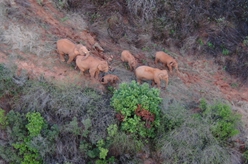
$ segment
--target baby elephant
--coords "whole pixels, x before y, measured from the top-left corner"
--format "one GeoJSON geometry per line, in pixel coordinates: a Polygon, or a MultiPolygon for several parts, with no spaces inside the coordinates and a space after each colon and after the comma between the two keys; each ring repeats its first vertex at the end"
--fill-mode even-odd
{"type": "Polygon", "coordinates": [[[102,78],[100,82],[102,83],[100,84],[106,85],[110,83],[110,84],[114,84],[114,85],[119,81],[120,81],[119,77],[115,75],[109,74],[107,75],[106,75],[103,77],[102,78]]]}
{"type": "Polygon", "coordinates": [[[159,62],[163,63],[165,66],[166,68],[167,66],[171,74],[172,72],[173,66],[176,70],[178,75],[179,71],[178,70],[178,64],[175,59],[162,51],[158,51],[157,53],[156,51],[155,60],[155,64],[157,64],[159,62]]]}
{"type": "Polygon", "coordinates": [[[83,73],[87,70],[89,70],[90,75],[92,78],[99,79],[99,75],[100,71],[104,72],[108,72],[109,68],[108,63],[106,61],[96,58],[92,56],[88,56],[85,60],[85,57],[83,56],[77,56],[76,61],[76,65],[83,73]]]}
{"type": "Polygon", "coordinates": [[[162,70],[155,68],[147,66],[138,66],[140,67],[136,68],[135,73],[137,80],[138,84],[139,82],[140,84],[141,80],[153,80],[152,85],[156,84],[158,88],[160,88],[160,84],[161,80],[164,80],[166,82],[166,86],[168,86],[168,74],[166,70],[162,70]]]}
{"type": "Polygon", "coordinates": [[[121,58],[122,62],[128,62],[128,64],[130,68],[130,70],[134,70],[137,66],[137,62],[132,54],[127,50],[123,50],[121,54],[121,58]]]}
{"type": "Polygon", "coordinates": [[[90,53],[87,49],[86,47],[81,44],[75,44],[69,40],[67,39],[61,39],[57,41],[57,50],[60,56],[60,60],[63,61],[65,61],[64,56],[66,54],[68,54],[69,58],[67,62],[69,64],[74,60],[77,55],[81,55],[85,56],[85,60],[90,54],[90,53]]]}

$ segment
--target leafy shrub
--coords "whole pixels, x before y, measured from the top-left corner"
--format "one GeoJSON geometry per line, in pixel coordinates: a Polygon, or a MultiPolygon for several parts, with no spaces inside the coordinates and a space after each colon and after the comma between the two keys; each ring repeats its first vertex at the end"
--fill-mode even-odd
{"type": "Polygon", "coordinates": [[[7,121],[7,117],[5,115],[5,111],[4,110],[0,108],[0,124],[2,128],[6,128],[5,127],[7,124],[6,119],[7,121]]]}
{"type": "Polygon", "coordinates": [[[27,130],[28,129],[30,137],[34,137],[40,134],[41,131],[44,125],[44,118],[42,117],[40,113],[36,112],[32,113],[28,112],[26,115],[27,118],[29,123],[26,126],[27,130]]]}
{"type": "Polygon", "coordinates": [[[240,123],[241,119],[241,115],[232,112],[231,107],[226,104],[219,102],[213,105],[207,105],[206,101],[203,98],[200,103],[200,107],[203,111],[202,117],[207,119],[207,122],[210,123],[211,127],[211,130],[214,136],[220,141],[226,141],[230,138],[238,134],[239,134],[239,130],[237,129],[237,125],[240,123]]]}
{"type": "MultiPolygon", "coordinates": [[[[212,117],[203,117],[199,115],[192,114],[187,110],[183,107],[173,103],[169,107],[168,109],[162,109],[163,115],[165,115],[161,120],[161,125],[158,130],[158,134],[154,142],[156,145],[155,147],[164,163],[198,163],[205,164],[214,163],[218,164],[227,163],[231,163],[231,156],[235,156],[232,151],[223,144],[218,141],[212,131],[212,127],[215,123],[208,120],[212,117]]],[[[208,104],[204,100],[199,106],[203,107],[208,107],[208,104]]],[[[238,163],[236,160],[234,163],[238,163]]]]}
{"type": "MultiPolygon", "coordinates": [[[[115,115],[116,112],[105,103],[109,101],[109,97],[103,97],[94,90],[90,88],[83,89],[78,86],[69,85],[65,84],[58,87],[42,79],[38,81],[33,81],[29,80],[23,87],[21,96],[16,99],[14,107],[16,111],[20,111],[26,113],[36,111],[42,114],[45,120],[50,120],[55,126],[50,126],[45,123],[41,132],[41,135],[33,138],[31,142],[34,147],[38,150],[42,157],[43,163],[63,163],[72,160],[76,163],[82,163],[86,160],[96,160],[99,156],[99,151],[96,145],[98,141],[107,137],[107,132],[106,130],[109,125],[116,122],[115,115]],[[53,142],[55,138],[57,142],[53,142]]],[[[25,125],[20,128],[19,127],[21,135],[27,136],[29,132],[25,126],[28,124],[28,120],[25,115],[24,115],[20,121],[19,125],[25,125]]],[[[109,147],[102,147],[106,149],[109,147]]],[[[104,159],[108,161],[108,158],[104,159]]],[[[14,112],[17,113],[22,114],[18,112],[14,112]]],[[[15,125],[13,121],[14,127],[15,125]]]]}
{"type": "Polygon", "coordinates": [[[9,157],[8,152],[1,152],[1,156],[3,156],[6,161],[10,162],[27,164],[32,163],[37,164],[43,162],[42,158],[48,153],[53,153],[52,148],[52,144],[54,140],[58,134],[58,130],[55,125],[50,128],[43,118],[39,112],[29,112],[25,114],[23,113],[15,112],[12,110],[6,115],[7,127],[7,133],[9,136],[8,140],[10,141],[5,145],[4,149],[10,150],[13,157],[9,157]],[[12,147],[13,149],[9,149],[12,147]]]}
{"type": "Polygon", "coordinates": [[[155,137],[155,132],[156,128],[160,125],[160,112],[159,105],[162,99],[159,96],[160,93],[158,89],[153,88],[149,88],[149,84],[145,83],[141,85],[138,84],[133,80],[130,84],[124,83],[120,84],[119,89],[115,91],[113,96],[111,100],[111,104],[115,109],[118,112],[117,117],[121,122],[121,129],[128,132],[132,133],[136,133],[143,137],[155,137]]]}
{"type": "Polygon", "coordinates": [[[1,97],[6,94],[9,95],[11,95],[15,93],[18,87],[14,82],[13,79],[13,74],[9,69],[4,66],[5,65],[0,64],[0,97],[1,97]]]}
{"type": "Polygon", "coordinates": [[[248,163],[248,150],[247,150],[243,153],[244,163],[248,163]]]}
{"type": "Polygon", "coordinates": [[[144,140],[140,140],[137,136],[136,134],[126,134],[125,132],[118,130],[118,128],[117,124],[112,124],[107,128],[108,134],[107,140],[109,143],[109,148],[115,155],[128,154],[135,154],[140,151],[144,148],[144,140]]]}

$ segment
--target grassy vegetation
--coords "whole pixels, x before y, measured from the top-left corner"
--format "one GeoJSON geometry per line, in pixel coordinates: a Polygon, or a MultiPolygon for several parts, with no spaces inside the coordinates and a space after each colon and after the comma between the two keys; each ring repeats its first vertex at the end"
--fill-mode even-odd
{"type": "Polygon", "coordinates": [[[7,30],[4,30],[3,35],[3,41],[4,43],[12,45],[11,49],[17,49],[23,52],[28,52],[34,54],[38,56],[45,56],[49,55],[54,48],[54,47],[51,46],[51,43],[42,41],[39,33],[36,32],[40,30],[41,29],[35,28],[33,28],[31,29],[24,26],[12,24],[10,24],[7,30]]]}
{"type": "MultiPolygon", "coordinates": [[[[63,163],[67,162],[74,163],[112,163],[120,161],[125,163],[138,161],[136,154],[141,151],[147,150],[147,145],[152,150],[157,151],[160,155],[158,159],[165,163],[230,163],[231,159],[235,156],[230,145],[232,137],[238,134],[238,130],[240,117],[232,112],[229,106],[220,102],[210,105],[203,99],[199,105],[201,112],[193,114],[183,106],[173,103],[167,108],[160,106],[161,99],[157,89],[149,89],[149,85],[144,84],[140,85],[134,82],[128,84],[124,83],[120,86],[119,90],[115,90],[112,99],[100,95],[92,89],[81,89],[76,86],[61,86],[59,87],[47,82],[43,79],[38,81],[27,80],[19,89],[18,94],[13,94],[12,110],[6,114],[0,114],[1,126],[7,135],[6,140],[0,144],[0,154],[3,159],[8,162],[21,163],[63,163]],[[144,120],[140,119],[137,125],[129,124],[130,129],[125,129],[122,124],[129,120],[133,119],[135,115],[135,110],[139,104],[148,111],[155,115],[155,121],[150,123],[150,127],[145,126],[144,120]],[[122,113],[124,117],[121,124],[118,119],[115,111],[122,113]],[[111,100],[115,109],[109,105],[111,100]],[[131,105],[129,112],[126,105],[131,105]],[[153,131],[141,131],[145,129],[153,131]],[[137,130],[131,131],[132,127],[137,130]]],[[[3,77],[10,80],[0,80],[6,91],[13,87],[13,76],[6,67],[2,72],[3,77]]]]}
{"type": "MultiPolygon", "coordinates": [[[[124,28],[118,28],[119,32],[115,34],[110,35],[118,40],[122,37],[117,37],[117,34],[124,33],[126,38],[132,38],[132,43],[138,48],[146,50],[148,49],[145,47],[151,47],[148,51],[156,51],[165,47],[177,47],[183,55],[195,54],[206,55],[206,54],[214,57],[217,63],[222,63],[222,65],[227,67],[226,71],[246,81],[248,76],[248,67],[246,63],[248,62],[246,41],[248,34],[247,32],[248,14],[247,10],[248,6],[248,2],[245,0],[241,0],[235,1],[231,0],[223,1],[224,0],[217,1],[203,0],[199,1],[195,0],[188,2],[183,2],[175,0],[169,1],[162,0],[158,1],[152,0],[128,0],[120,2],[116,2],[112,0],[104,5],[104,9],[109,9],[115,11],[114,15],[120,15],[118,19],[128,18],[129,23],[126,27],[124,24],[120,25],[124,28]],[[149,40],[143,39],[141,36],[145,34],[148,35],[149,40]],[[151,48],[153,43],[160,45],[156,48],[151,48]],[[141,47],[138,43],[143,43],[141,47]],[[129,30],[131,26],[133,30],[129,30]],[[201,40],[200,44],[199,46],[199,40],[201,40]],[[224,59],[224,62],[220,62],[224,59]]],[[[111,17],[107,11],[101,8],[102,4],[95,0],[93,4],[98,10],[100,18],[94,20],[92,23],[98,23],[111,17]]],[[[115,26],[120,22],[116,21],[115,26]]],[[[108,1],[100,1],[104,3],[108,1]]],[[[95,12],[91,12],[90,16],[95,12]]]]}
{"type": "MultiPolygon", "coordinates": [[[[161,125],[158,131],[158,136],[156,139],[156,148],[160,153],[163,160],[169,163],[199,163],[203,164],[212,163],[231,163],[231,157],[233,161],[231,148],[227,146],[230,142],[230,138],[238,133],[238,123],[240,119],[237,115],[232,112],[230,113],[230,108],[227,104],[219,103],[212,105],[207,104],[203,99],[199,105],[202,110],[200,113],[194,114],[191,113],[187,110],[177,104],[172,104],[167,110],[163,110],[162,117],[161,125]],[[223,127],[226,123],[230,125],[229,129],[222,128],[218,128],[219,126],[223,127]],[[223,113],[226,116],[222,117],[218,114],[223,113]],[[205,110],[207,107],[208,111],[205,110]]],[[[238,159],[235,163],[239,163],[238,159]]]]}
{"type": "MultiPolygon", "coordinates": [[[[0,138],[0,155],[3,160],[9,163],[95,163],[99,164],[116,163],[143,163],[137,154],[141,152],[149,152],[148,157],[155,159],[157,163],[197,163],[202,164],[217,163],[242,163],[241,155],[233,146],[233,137],[237,136],[242,128],[240,124],[240,116],[234,113],[228,105],[222,102],[211,104],[204,100],[198,104],[199,112],[193,113],[193,109],[173,101],[164,106],[160,104],[164,97],[160,97],[159,89],[151,88],[147,84],[139,85],[135,82],[120,84],[119,89],[109,88],[110,94],[102,95],[92,88],[83,88],[72,84],[56,85],[48,82],[42,77],[35,80],[27,79],[24,75],[16,76],[14,62],[11,69],[5,65],[0,64],[0,101],[7,96],[11,107],[10,111],[0,108],[0,126],[5,138],[0,138]]],[[[247,34],[240,36],[245,33],[240,27],[233,26],[233,20],[238,24],[242,21],[247,22],[247,12],[243,10],[238,10],[242,16],[238,20],[234,20],[234,15],[224,15],[233,9],[242,9],[247,8],[247,3],[242,0],[235,4],[230,1],[226,3],[227,10],[222,10],[221,2],[211,2],[197,3],[193,1],[187,4],[178,1],[130,0],[115,6],[122,6],[128,17],[132,16],[132,21],[139,20],[133,25],[152,35],[152,40],[163,47],[171,42],[180,48],[185,50],[194,49],[196,45],[203,47],[199,50],[213,54],[221,53],[227,57],[239,52],[239,60],[246,59],[246,49],[235,49],[234,43],[242,42],[247,47],[247,34]],[[202,27],[206,29],[208,38],[197,34],[202,27]],[[212,11],[212,16],[206,11],[212,11]],[[227,39],[231,33],[231,39],[227,39]],[[232,4],[233,8],[227,6],[232,4]],[[147,24],[151,25],[146,29],[147,24]],[[239,34],[234,31],[241,31],[239,34]],[[212,28],[207,28],[210,24],[212,28]]],[[[40,57],[50,55],[53,48],[49,42],[43,42],[41,34],[36,32],[41,29],[29,28],[23,24],[16,25],[9,22],[7,28],[0,27],[1,41],[12,48],[23,52],[33,53],[40,57]]],[[[75,29],[80,30],[86,29],[86,23],[80,20],[84,17],[71,12],[62,19],[62,23],[75,24],[75,29]]],[[[81,0],[53,1],[61,11],[73,11],[83,6],[81,0]]],[[[0,23],[6,22],[7,17],[13,16],[17,20],[20,10],[13,11],[8,6],[0,5],[0,23]]],[[[105,8],[114,1],[107,0],[103,1],[90,1],[97,6],[104,5],[104,10],[110,12],[105,8]]],[[[105,15],[100,12],[91,16],[92,21],[98,20],[105,15]]],[[[143,45],[143,51],[151,51],[159,46],[143,45]]],[[[241,75],[247,75],[245,71],[247,67],[241,64],[237,70],[244,69],[241,75]]],[[[242,154],[246,163],[248,158],[247,151],[242,154]]],[[[26,17],[31,23],[35,18],[26,17]]],[[[43,1],[37,0],[40,5],[44,5],[43,1]]],[[[130,29],[129,33],[139,33],[130,29]]]]}

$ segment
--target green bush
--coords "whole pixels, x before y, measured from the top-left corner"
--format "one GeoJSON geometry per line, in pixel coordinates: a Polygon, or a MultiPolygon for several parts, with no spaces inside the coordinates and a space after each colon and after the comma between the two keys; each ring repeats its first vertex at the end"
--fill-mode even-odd
{"type": "Polygon", "coordinates": [[[5,111],[4,110],[0,108],[0,122],[1,128],[5,128],[7,124],[6,119],[7,121],[7,117],[5,115],[5,111]]]}
{"type": "Polygon", "coordinates": [[[14,74],[9,70],[9,69],[4,66],[5,65],[0,64],[0,97],[2,97],[4,95],[14,95],[12,94],[16,93],[18,86],[14,83],[12,75],[14,74]]]}
{"type": "Polygon", "coordinates": [[[54,139],[58,136],[58,129],[55,125],[50,128],[44,119],[39,112],[28,112],[27,114],[16,112],[12,110],[6,115],[7,126],[6,126],[8,137],[9,135],[7,144],[0,149],[1,156],[8,162],[13,163],[31,164],[29,163],[35,164],[42,163],[43,159],[48,153],[51,154],[53,153],[53,148],[52,144],[54,143],[54,139]],[[1,151],[1,149],[7,150],[9,151],[1,151]],[[11,156],[7,153],[11,152],[11,156]]]}
{"type": "MultiPolygon", "coordinates": [[[[215,124],[210,123],[211,117],[204,117],[198,114],[193,114],[182,106],[180,106],[176,103],[171,103],[168,109],[162,109],[163,115],[161,121],[161,125],[158,129],[158,134],[154,141],[156,150],[160,155],[161,160],[165,163],[188,163],[211,164],[209,163],[220,164],[224,163],[226,164],[230,163],[232,156],[235,156],[226,145],[222,144],[217,140],[212,131],[212,126],[215,124]]],[[[208,108],[208,104],[204,101],[199,105],[203,108],[208,108]]]]}
{"type": "Polygon", "coordinates": [[[133,81],[129,84],[125,83],[120,84],[119,89],[115,91],[113,96],[111,100],[111,104],[115,109],[118,113],[117,116],[121,123],[121,129],[127,132],[133,133],[137,134],[142,137],[155,137],[155,132],[156,128],[160,125],[160,112],[159,105],[162,99],[159,96],[160,93],[158,89],[152,88],[151,89],[147,83],[140,85],[133,81]]]}
{"type": "Polygon", "coordinates": [[[133,134],[127,134],[124,132],[117,129],[117,125],[115,124],[109,129],[108,127],[108,134],[109,138],[107,139],[109,143],[109,149],[117,155],[126,154],[133,155],[137,153],[143,149],[145,145],[146,140],[142,140],[137,137],[137,135],[133,134]]]}
{"type": "Polygon", "coordinates": [[[202,116],[211,126],[211,130],[213,134],[219,141],[224,142],[228,140],[230,138],[238,134],[239,134],[239,130],[237,128],[238,125],[241,121],[241,115],[234,113],[231,109],[231,107],[226,104],[219,102],[213,105],[207,105],[206,101],[203,98],[200,102],[200,107],[203,111],[202,116]]]}
{"type": "Polygon", "coordinates": [[[243,153],[244,163],[248,163],[248,150],[247,150],[243,153]]]}
{"type": "Polygon", "coordinates": [[[26,115],[27,118],[29,123],[26,126],[27,130],[28,129],[30,137],[34,137],[40,134],[41,131],[44,125],[44,119],[41,115],[40,113],[36,112],[30,113],[32,112],[28,112],[26,115]]]}

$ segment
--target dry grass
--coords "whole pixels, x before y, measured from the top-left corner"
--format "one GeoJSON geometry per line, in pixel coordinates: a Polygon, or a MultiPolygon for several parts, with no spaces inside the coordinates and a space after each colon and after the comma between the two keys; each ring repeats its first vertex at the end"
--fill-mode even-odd
{"type": "Polygon", "coordinates": [[[128,0],[127,2],[127,6],[131,15],[137,18],[137,20],[139,19],[141,20],[140,23],[145,22],[147,22],[153,19],[155,14],[154,10],[156,10],[156,1],[154,0],[128,0]]]}
{"type": "Polygon", "coordinates": [[[196,118],[181,106],[176,103],[172,103],[167,109],[163,108],[163,114],[167,121],[161,123],[161,127],[159,130],[158,134],[160,134],[156,140],[156,144],[161,157],[165,163],[198,163],[203,164],[216,163],[220,164],[224,163],[231,164],[232,162],[237,163],[241,163],[240,158],[240,153],[237,153],[234,149],[228,148],[220,144],[215,138],[212,134],[210,127],[207,122],[203,120],[199,120],[196,118]],[[164,124],[167,128],[168,124],[172,125],[173,129],[164,133],[164,124]]]}
{"type": "Polygon", "coordinates": [[[88,28],[87,23],[85,20],[86,20],[83,15],[81,15],[78,13],[73,12],[69,12],[65,18],[65,20],[66,18],[65,23],[68,25],[75,28],[76,29],[80,31],[85,30],[88,28]]]}
{"type": "Polygon", "coordinates": [[[41,40],[41,37],[39,33],[36,32],[42,29],[40,29],[36,27],[32,28],[28,28],[21,25],[17,25],[13,23],[9,25],[8,29],[3,32],[3,42],[12,46],[12,49],[17,49],[23,52],[30,52],[37,55],[38,56],[45,56],[49,55],[54,48],[55,47],[51,47],[51,43],[48,41],[45,42],[41,40]]]}

